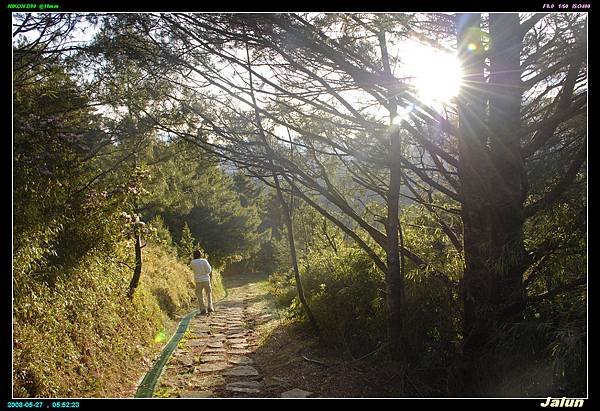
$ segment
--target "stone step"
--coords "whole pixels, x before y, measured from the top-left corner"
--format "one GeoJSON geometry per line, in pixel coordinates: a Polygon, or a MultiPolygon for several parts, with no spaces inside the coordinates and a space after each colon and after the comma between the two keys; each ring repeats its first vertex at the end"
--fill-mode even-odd
{"type": "Polygon", "coordinates": [[[306,398],[313,394],[314,393],[310,392],[298,388],[294,388],[294,389],[284,392],[281,394],[281,398],[306,398]]]}
{"type": "Polygon", "coordinates": [[[226,331],[225,330],[225,335],[228,336],[235,336],[233,335],[239,336],[235,338],[238,338],[243,337],[248,331],[242,328],[233,328],[226,331]]]}
{"type": "Polygon", "coordinates": [[[208,340],[206,339],[195,339],[191,340],[188,340],[185,344],[191,347],[200,347],[205,346],[208,344],[208,340]]]}
{"type": "Polygon", "coordinates": [[[227,339],[242,338],[246,335],[246,332],[235,332],[229,333],[231,332],[226,332],[226,337],[227,339]]]}
{"type": "Polygon", "coordinates": [[[246,349],[248,346],[248,344],[244,343],[241,343],[237,344],[231,344],[231,348],[234,349],[246,349]]]}
{"type": "Polygon", "coordinates": [[[249,365],[254,363],[254,360],[246,356],[235,356],[233,357],[229,357],[228,361],[233,364],[240,365],[249,365]]]}
{"type": "Polygon", "coordinates": [[[226,385],[225,389],[229,391],[245,393],[260,393],[261,389],[261,384],[256,381],[236,381],[226,385]]]}
{"type": "Polygon", "coordinates": [[[199,326],[192,327],[192,331],[198,334],[203,333],[209,333],[211,328],[205,325],[197,325],[199,326]]]}
{"type": "Polygon", "coordinates": [[[257,371],[254,367],[247,365],[243,365],[234,368],[223,373],[224,376],[258,376],[259,374],[258,369],[257,371]]]}
{"type": "Polygon", "coordinates": [[[181,398],[209,398],[213,397],[213,392],[208,390],[206,391],[185,391],[180,393],[179,396],[181,398]]]}
{"type": "Polygon", "coordinates": [[[233,344],[238,344],[247,343],[247,342],[246,338],[228,338],[227,341],[228,343],[233,344]]]}
{"type": "Polygon", "coordinates": [[[227,353],[231,355],[240,355],[249,354],[251,351],[247,349],[235,348],[231,348],[227,350],[227,353]]]}
{"type": "Polygon", "coordinates": [[[202,352],[205,354],[220,354],[228,352],[225,348],[209,348],[211,347],[207,348],[202,352]]]}
{"type": "Polygon", "coordinates": [[[199,358],[201,363],[218,362],[222,362],[226,361],[226,359],[224,355],[214,355],[208,354],[210,355],[203,355],[199,358]]]}
{"type": "Polygon", "coordinates": [[[197,372],[206,373],[222,371],[230,367],[229,363],[222,361],[224,362],[214,362],[204,363],[197,367],[196,367],[195,371],[197,372]]]}

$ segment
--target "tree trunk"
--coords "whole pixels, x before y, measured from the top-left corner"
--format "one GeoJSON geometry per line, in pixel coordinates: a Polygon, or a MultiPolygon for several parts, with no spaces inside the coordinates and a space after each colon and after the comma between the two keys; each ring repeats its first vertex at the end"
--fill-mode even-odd
{"type": "Polygon", "coordinates": [[[526,265],[526,256],[523,241],[523,204],[526,188],[524,165],[520,155],[519,138],[521,93],[520,82],[520,57],[519,14],[490,14],[490,81],[486,86],[483,74],[484,56],[479,27],[481,17],[477,14],[458,15],[458,48],[462,58],[466,87],[459,101],[459,174],[462,188],[465,268],[463,280],[464,320],[464,353],[469,371],[477,373],[481,357],[497,329],[515,319],[499,315],[507,307],[523,298],[522,276],[526,265]]]}
{"type": "Polygon", "coordinates": [[[134,294],[139,282],[141,276],[142,268],[142,252],[141,235],[138,227],[136,227],[135,254],[135,260],[134,273],[129,287],[128,296],[131,300],[133,298],[134,294]]]}
{"type": "MultiPolygon", "coordinates": [[[[501,309],[521,302],[525,295],[523,284],[523,274],[527,266],[527,256],[524,245],[523,228],[525,218],[524,207],[527,191],[526,171],[520,148],[521,120],[520,108],[522,100],[520,58],[522,47],[519,18],[518,14],[500,14],[492,13],[490,17],[490,34],[494,40],[490,60],[491,71],[490,80],[491,91],[490,102],[490,127],[492,131],[490,145],[493,169],[497,172],[494,190],[491,191],[492,201],[495,205],[493,209],[492,230],[493,259],[498,267],[495,271],[497,283],[493,302],[495,307],[501,309]]],[[[498,318],[500,324],[510,323],[519,318],[498,318]]]]}
{"type": "Polygon", "coordinates": [[[264,143],[272,173],[277,196],[283,211],[287,232],[297,291],[299,299],[303,307],[316,334],[320,336],[320,329],[316,320],[310,308],[305,296],[298,265],[293,228],[293,224],[290,207],[288,207],[283,195],[278,177],[274,166],[272,149],[268,142],[263,129],[254,92],[253,78],[251,68],[251,64],[248,46],[246,43],[246,54],[249,74],[250,92],[253,105],[256,123],[258,129],[259,135],[264,143]]]}
{"type": "Polygon", "coordinates": [[[293,230],[293,224],[289,208],[287,206],[281,190],[279,181],[275,173],[273,176],[276,188],[277,196],[283,209],[284,219],[288,235],[288,238],[296,285],[298,296],[301,303],[308,317],[311,324],[317,335],[320,335],[320,329],[306,299],[299,270],[293,230]]]}
{"type": "MultiPolygon", "coordinates": [[[[399,361],[403,359],[403,346],[401,341],[402,333],[402,313],[404,298],[404,255],[402,251],[402,263],[400,259],[400,246],[401,234],[399,220],[399,198],[401,179],[400,159],[402,155],[402,147],[399,128],[395,127],[390,135],[390,153],[389,158],[390,180],[387,196],[386,247],[387,268],[385,274],[388,316],[388,333],[390,344],[390,352],[393,359],[399,361]]],[[[384,71],[390,78],[393,76],[390,68],[385,31],[381,30],[378,35],[384,71]]],[[[388,95],[390,116],[390,123],[393,124],[397,113],[397,100],[395,96],[388,95]]]]}
{"type": "MultiPolygon", "coordinates": [[[[134,227],[135,239],[134,250],[135,248],[135,263],[133,276],[129,286],[128,297],[132,299],[139,283],[142,271],[142,251],[141,230],[140,226],[136,224],[134,227]]],[[[134,206],[136,214],[139,216],[139,212],[138,199],[134,197],[134,206]]],[[[134,164],[137,166],[137,154],[136,159],[134,164]]]]}
{"type": "Polygon", "coordinates": [[[400,138],[399,131],[397,130],[390,135],[390,183],[387,200],[387,207],[388,209],[386,227],[387,235],[387,243],[386,254],[387,258],[386,283],[388,318],[388,331],[390,342],[390,351],[394,360],[401,360],[402,346],[401,342],[402,328],[401,312],[404,299],[404,289],[403,272],[401,269],[399,248],[399,198],[401,171],[398,159],[400,154],[400,138]]]}

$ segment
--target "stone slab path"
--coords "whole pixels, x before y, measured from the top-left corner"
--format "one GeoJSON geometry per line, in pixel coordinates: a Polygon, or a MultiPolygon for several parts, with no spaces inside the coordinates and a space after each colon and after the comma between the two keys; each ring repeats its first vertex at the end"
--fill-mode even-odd
{"type": "MultiPolygon", "coordinates": [[[[260,371],[260,364],[256,364],[252,354],[257,346],[258,336],[255,329],[258,325],[270,320],[272,315],[256,308],[252,302],[260,299],[261,294],[251,282],[245,283],[241,278],[234,282],[235,287],[228,288],[228,298],[215,304],[215,312],[208,315],[199,314],[192,320],[184,337],[165,368],[156,386],[154,397],[208,398],[237,397],[262,397],[267,396],[265,388],[271,384],[265,380],[260,371]]],[[[305,392],[286,392],[283,388],[277,397],[306,396],[305,392]]],[[[271,389],[268,396],[274,396],[271,389]]]]}

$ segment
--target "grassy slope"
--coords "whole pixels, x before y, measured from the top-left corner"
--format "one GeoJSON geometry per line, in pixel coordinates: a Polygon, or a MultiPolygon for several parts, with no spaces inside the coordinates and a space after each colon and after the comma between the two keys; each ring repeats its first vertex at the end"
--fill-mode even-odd
{"type": "MultiPolygon", "coordinates": [[[[116,260],[125,261],[125,255],[131,253],[123,247],[111,259],[92,257],[60,276],[52,286],[29,279],[26,292],[14,298],[13,396],[21,397],[127,397],[151,364],[151,360],[162,348],[176,327],[178,319],[195,306],[192,271],[188,267],[177,260],[167,251],[150,243],[143,251],[144,268],[140,285],[132,302],[125,295],[131,276],[131,270],[116,260]]],[[[220,298],[225,294],[217,272],[214,277],[215,298],[220,298]]]]}

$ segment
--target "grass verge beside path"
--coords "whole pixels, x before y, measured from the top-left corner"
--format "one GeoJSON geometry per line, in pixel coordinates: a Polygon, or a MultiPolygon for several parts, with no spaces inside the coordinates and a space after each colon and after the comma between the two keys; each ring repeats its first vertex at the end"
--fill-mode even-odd
{"type": "Polygon", "coordinates": [[[252,289],[258,294],[247,308],[269,314],[271,319],[256,326],[259,343],[252,356],[256,362],[256,367],[260,372],[266,387],[264,397],[279,397],[282,391],[298,388],[314,393],[310,397],[337,398],[391,398],[401,396],[402,380],[398,372],[399,367],[393,364],[386,365],[375,361],[377,353],[362,359],[352,359],[343,357],[339,352],[322,345],[309,326],[289,318],[284,310],[277,308],[274,297],[269,294],[268,278],[256,277],[253,281],[252,289]]]}

